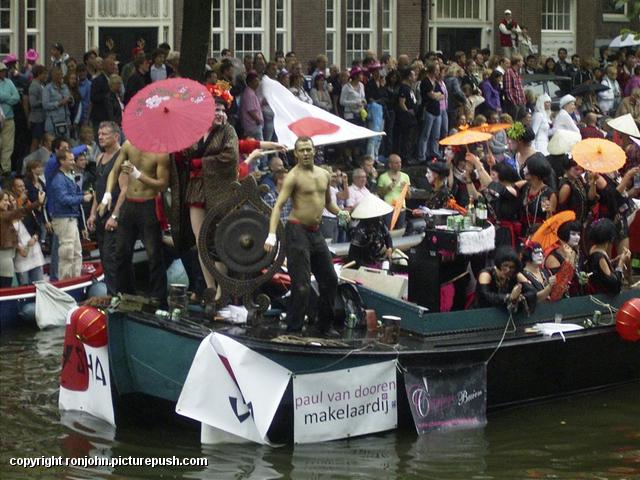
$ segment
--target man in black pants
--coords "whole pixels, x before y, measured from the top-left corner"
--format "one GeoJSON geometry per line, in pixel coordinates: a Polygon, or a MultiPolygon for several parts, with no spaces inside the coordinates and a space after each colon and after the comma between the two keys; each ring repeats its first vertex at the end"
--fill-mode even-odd
{"type": "MultiPolygon", "coordinates": [[[[116,243],[116,261],[117,265],[116,284],[117,291],[123,293],[135,293],[135,282],[132,265],[133,249],[136,240],[140,235],[145,247],[149,263],[149,295],[162,304],[166,304],[167,288],[166,271],[163,259],[161,227],[156,215],[155,200],[157,195],[166,189],[169,181],[169,156],[165,154],[158,154],[140,151],[127,141],[123,145],[119,156],[108,178],[105,195],[111,194],[120,173],[130,176],[126,194],[126,198],[120,210],[116,243]]],[[[107,207],[111,203],[107,197],[107,207]]]]}
{"type": "Polygon", "coordinates": [[[329,172],[314,165],[315,148],[310,137],[301,137],[296,141],[294,153],[298,163],[287,175],[271,215],[269,234],[265,242],[265,250],[269,252],[275,248],[276,240],[276,233],[282,207],[290,197],[293,201],[293,208],[285,226],[287,264],[292,283],[291,288],[291,299],[287,314],[288,332],[297,333],[301,332],[307,311],[310,292],[310,275],[314,274],[318,283],[320,293],[317,326],[317,333],[327,336],[340,336],[333,328],[333,310],[337,289],[337,278],[330,253],[320,230],[320,225],[324,208],[347,222],[349,218],[348,212],[340,209],[331,201],[329,172]]]}
{"type": "Polygon", "coordinates": [[[98,134],[99,143],[104,152],[98,156],[96,163],[96,173],[95,192],[87,225],[90,230],[95,230],[97,243],[104,272],[105,282],[109,295],[116,295],[116,235],[120,210],[125,198],[126,192],[127,178],[123,176],[116,182],[112,193],[105,195],[107,181],[120,153],[120,129],[114,121],[101,122],[98,134]],[[107,209],[107,204],[113,196],[116,200],[113,208],[107,209]]]}

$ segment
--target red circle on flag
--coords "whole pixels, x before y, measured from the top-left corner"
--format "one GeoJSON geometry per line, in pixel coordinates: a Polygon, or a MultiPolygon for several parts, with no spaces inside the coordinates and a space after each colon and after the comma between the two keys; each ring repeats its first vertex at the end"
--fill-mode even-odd
{"type": "Polygon", "coordinates": [[[299,137],[304,136],[312,137],[318,135],[328,135],[336,132],[341,128],[337,125],[319,118],[309,117],[305,117],[288,125],[288,128],[299,137]]]}

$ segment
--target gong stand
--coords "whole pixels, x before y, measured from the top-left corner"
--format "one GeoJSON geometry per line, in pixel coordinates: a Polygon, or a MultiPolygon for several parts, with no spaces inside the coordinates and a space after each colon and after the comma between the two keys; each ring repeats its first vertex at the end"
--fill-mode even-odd
{"type": "Polygon", "coordinates": [[[261,314],[269,308],[270,300],[266,294],[255,294],[257,289],[272,278],[282,265],[285,257],[284,242],[284,228],[279,221],[276,234],[278,240],[274,249],[268,253],[263,249],[269,230],[271,208],[262,200],[255,178],[248,175],[241,183],[233,182],[228,191],[219,193],[220,203],[206,213],[198,240],[198,248],[204,265],[214,277],[221,290],[221,297],[216,301],[214,291],[207,307],[219,307],[240,300],[249,312],[248,320],[250,324],[256,324],[261,314]],[[228,273],[221,272],[216,266],[216,262],[221,262],[228,268],[228,273]]]}

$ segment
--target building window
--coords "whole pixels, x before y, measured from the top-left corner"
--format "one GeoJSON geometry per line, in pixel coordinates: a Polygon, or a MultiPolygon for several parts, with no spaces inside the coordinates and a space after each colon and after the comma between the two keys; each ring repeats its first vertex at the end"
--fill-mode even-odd
{"type": "Polygon", "coordinates": [[[395,39],[394,35],[395,27],[395,0],[383,0],[382,7],[382,53],[394,56],[395,52],[395,39]]]}
{"type": "Polygon", "coordinates": [[[290,36],[291,27],[290,22],[290,10],[291,12],[290,4],[291,0],[276,0],[275,23],[275,50],[285,52],[285,53],[291,49],[290,36]]]}
{"type": "Polygon", "coordinates": [[[43,33],[43,24],[44,6],[42,0],[25,0],[25,40],[26,50],[30,49],[34,49],[40,52],[44,52],[43,33]]]}
{"type": "Polygon", "coordinates": [[[326,43],[325,50],[329,65],[339,63],[339,51],[338,42],[339,36],[338,32],[339,6],[339,0],[327,0],[326,7],[326,43]]]}
{"type": "Polygon", "coordinates": [[[374,34],[375,17],[373,8],[374,0],[347,0],[346,37],[346,67],[351,67],[353,60],[362,60],[375,43],[374,34]]]}
{"type": "Polygon", "coordinates": [[[262,52],[265,44],[264,39],[264,28],[262,0],[235,0],[235,53],[236,57],[241,59],[247,55],[254,55],[255,53],[262,52]]]}
{"type": "Polygon", "coordinates": [[[225,27],[228,23],[226,16],[226,0],[213,0],[212,5],[212,21],[211,50],[212,57],[220,54],[221,50],[228,47],[225,27]]]}
{"type": "Polygon", "coordinates": [[[15,34],[17,30],[16,19],[16,6],[13,0],[0,0],[0,55],[5,55],[15,51],[15,34]]]}
{"type": "Polygon", "coordinates": [[[103,17],[119,18],[117,17],[132,18],[138,17],[145,18],[152,17],[156,18],[160,17],[160,2],[157,0],[98,0],[98,16],[103,17]]]}
{"type": "Polygon", "coordinates": [[[466,19],[480,19],[483,12],[481,8],[482,6],[480,0],[438,0],[435,12],[438,19],[449,19],[453,20],[466,19]]]}
{"type": "Polygon", "coordinates": [[[571,31],[571,0],[543,0],[542,19],[542,30],[557,31],[571,31]]]}
{"type": "Polygon", "coordinates": [[[603,0],[603,20],[606,21],[621,22],[625,22],[629,21],[627,16],[628,10],[628,5],[626,2],[623,4],[619,4],[618,0],[603,0]]]}

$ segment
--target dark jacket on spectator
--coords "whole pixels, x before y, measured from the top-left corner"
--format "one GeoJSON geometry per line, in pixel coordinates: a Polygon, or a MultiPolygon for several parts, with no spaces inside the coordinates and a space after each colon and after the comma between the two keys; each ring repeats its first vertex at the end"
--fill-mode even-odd
{"type": "Polygon", "coordinates": [[[106,98],[106,106],[107,120],[113,121],[119,125],[121,125],[122,121],[122,109],[120,103],[116,94],[110,91],[106,98]]]}
{"type": "Polygon", "coordinates": [[[92,80],[91,91],[91,100],[92,104],[91,115],[91,120],[95,123],[97,123],[108,120],[107,107],[107,97],[110,92],[107,75],[101,74],[92,80]]]}
{"type": "Polygon", "coordinates": [[[126,84],[125,89],[124,104],[126,105],[134,95],[148,84],[146,77],[142,75],[139,71],[135,71],[129,78],[126,84]]]}

